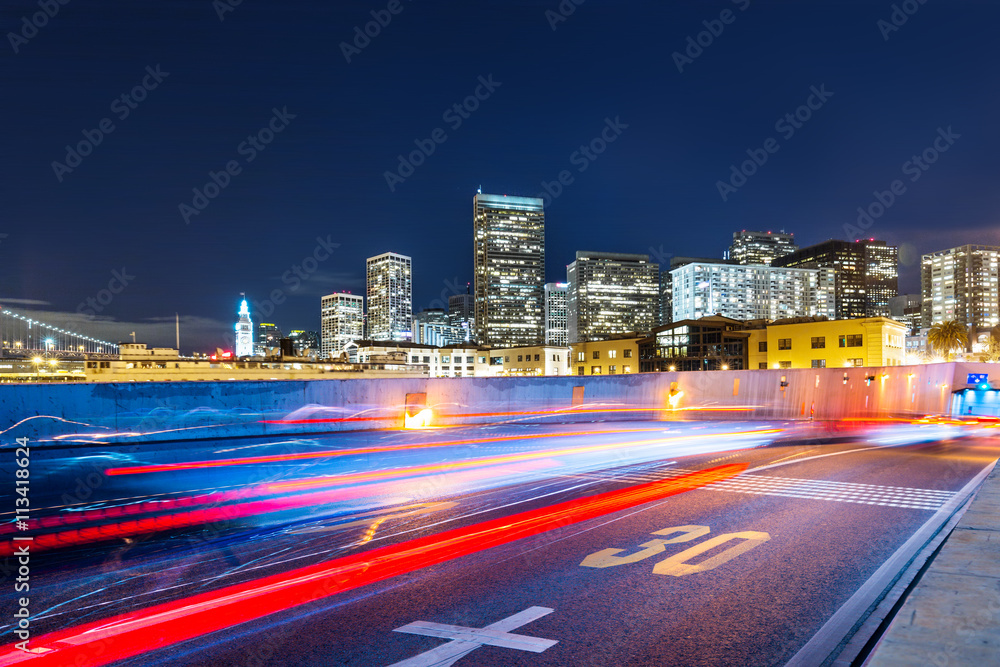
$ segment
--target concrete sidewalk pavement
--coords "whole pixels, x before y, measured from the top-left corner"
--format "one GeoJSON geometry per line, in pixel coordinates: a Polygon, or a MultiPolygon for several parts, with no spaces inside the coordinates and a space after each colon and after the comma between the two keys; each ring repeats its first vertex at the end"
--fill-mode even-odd
{"type": "Polygon", "coordinates": [[[944,667],[963,665],[986,667],[1000,664],[1000,463],[981,486],[973,502],[905,602],[865,664],[872,667],[895,667],[921,665],[944,667]]]}

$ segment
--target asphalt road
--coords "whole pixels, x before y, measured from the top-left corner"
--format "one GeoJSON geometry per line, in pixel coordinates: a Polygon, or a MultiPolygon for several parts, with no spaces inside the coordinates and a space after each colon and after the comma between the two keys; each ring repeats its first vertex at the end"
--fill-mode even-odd
{"type": "MultiPolygon", "coordinates": [[[[136,665],[581,665],[781,665],[791,658],[906,540],[1000,453],[998,441],[981,432],[954,439],[955,427],[888,425],[852,442],[784,444],[759,432],[781,429],[781,424],[620,424],[477,432],[504,440],[444,447],[363,454],[341,461],[335,470],[298,461],[271,461],[269,484],[316,484],[345,476],[397,471],[395,476],[358,479],[346,488],[368,490],[347,498],[202,525],[51,550],[32,561],[37,637],[124,613],[141,614],[152,607],[239,587],[250,592],[242,603],[228,607],[213,598],[213,609],[233,622],[226,628],[181,641],[119,662],[136,665]],[[265,585],[295,577],[303,569],[422,542],[422,551],[435,549],[440,535],[465,529],[470,535],[444,545],[445,558],[302,603],[295,597],[280,611],[251,619],[265,585]],[[571,512],[525,537],[494,546],[488,542],[523,515],[546,518],[569,502],[571,512]],[[619,509],[615,504],[627,490],[675,482],[674,493],[619,509]],[[725,468],[726,479],[701,488],[684,488],[685,475],[732,464],[746,465],[746,472],[725,468]],[[459,468],[422,469],[459,462],[459,468]]],[[[147,496],[172,479],[187,494],[201,492],[197,474],[219,475],[218,469],[166,469],[143,481],[147,496]]],[[[441,441],[438,435],[367,434],[366,448],[441,441]]],[[[143,494],[132,481],[118,488],[136,495],[110,493],[88,507],[114,507],[143,494]]],[[[147,465],[209,459],[145,452],[130,463],[147,465]]],[[[145,649],[177,634],[154,628],[145,649]]],[[[273,447],[243,443],[256,454],[273,454],[273,447]]],[[[235,456],[211,444],[212,460],[235,456]]],[[[241,477],[229,486],[238,489],[261,482],[241,477]]],[[[469,432],[446,435],[467,444],[469,432]]],[[[258,466],[242,462],[237,477],[258,466]]],[[[309,451],[327,451],[325,442],[311,445],[309,451]]]]}

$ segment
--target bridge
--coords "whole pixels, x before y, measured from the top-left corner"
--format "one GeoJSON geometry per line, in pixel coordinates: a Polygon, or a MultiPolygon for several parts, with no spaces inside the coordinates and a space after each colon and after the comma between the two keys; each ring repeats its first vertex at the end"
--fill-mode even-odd
{"type": "Polygon", "coordinates": [[[117,355],[119,351],[117,344],[95,338],[82,333],[67,330],[17,313],[6,308],[0,308],[0,358],[31,358],[41,355],[47,358],[61,358],[66,359],[97,355],[117,355]]]}

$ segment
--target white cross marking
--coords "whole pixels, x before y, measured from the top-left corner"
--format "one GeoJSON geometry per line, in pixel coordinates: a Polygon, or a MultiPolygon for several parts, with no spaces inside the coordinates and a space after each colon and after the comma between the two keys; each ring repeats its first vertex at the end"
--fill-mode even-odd
{"type": "Polygon", "coordinates": [[[443,638],[453,640],[448,643],[404,661],[395,663],[388,667],[449,667],[473,650],[483,645],[489,645],[540,653],[559,642],[552,640],[509,633],[513,630],[553,612],[553,609],[535,606],[480,629],[418,621],[393,630],[398,632],[443,638]]]}

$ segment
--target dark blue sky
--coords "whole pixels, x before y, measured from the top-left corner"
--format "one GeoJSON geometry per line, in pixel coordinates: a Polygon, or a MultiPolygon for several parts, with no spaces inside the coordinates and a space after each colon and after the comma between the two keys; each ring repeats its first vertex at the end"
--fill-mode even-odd
{"type": "Polygon", "coordinates": [[[721,257],[735,229],[786,229],[803,245],[846,236],[845,228],[898,178],[906,188],[865,233],[901,245],[901,291],[919,291],[919,254],[964,243],[997,243],[1000,90],[993,71],[1000,60],[1000,6],[989,2],[904,2],[914,13],[885,39],[877,22],[893,17],[891,2],[604,2],[588,0],[552,28],[559,1],[440,3],[400,0],[401,11],[348,63],[341,45],[390,3],[246,0],[219,18],[225,0],[142,3],[71,1],[35,33],[21,22],[41,10],[36,2],[9,2],[0,11],[4,136],[0,238],[0,303],[23,312],[55,311],[43,317],[117,341],[133,330],[149,343],[172,344],[174,312],[181,313],[184,351],[221,346],[229,334],[241,290],[260,303],[275,289],[286,298],[267,318],[287,329],[319,327],[319,296],[342,289],[364,292],[364,258],[390,250],[413,256],[415,312],[472,279],[472,197],[476,191],[533,196],[565,169],[574,179],[547,208],[547,279],[561,281],[576,249],[721,257]],[[779,149],[724,201],[716,184],[771,137],[779,149]],[[391,192],[384,175],[439,127],[448,138],[391,192]],[[188,223],[178,209],[232,160],[239,173],[188,223]],[[106,118],[115,128],[70,172],[52,166],[106,118]],[[499,85],[460,124],[442,115],[491,76],[499,85]],[[809,101],[811,86],[832,93],[793,134],[775,123],[809,101]],[[268,126],[276,108],[295,116],[252,160],[247,137],[268,126]],[[951,127],[952,138],[933,164],[904,173],[904,164],[951,127]],[[627,125],[594,161],[574,153],[602,134],[607,118],[627,125]],[[679,72],[674,55],[709,27],[721,32],[679,72]],[[293,268],[316,251],[318,236],[341,245],[296,278],[293,268]],[[127,286],[104,294],[100,312],[86,306],[125,268],[127,286]],[[117,100],[145,79],[150,89],[134,109],[117,100]],[[161,82],[147,74],[159,66],[161,82]]]}

